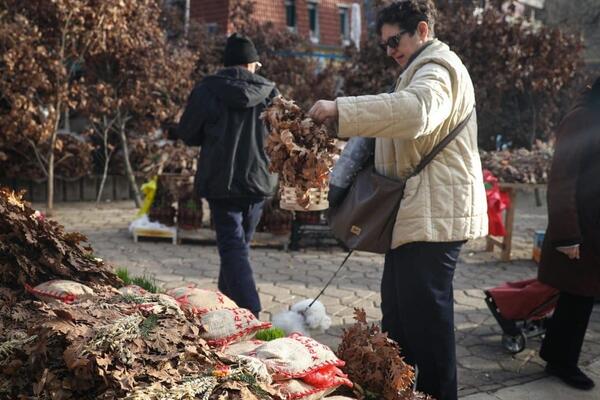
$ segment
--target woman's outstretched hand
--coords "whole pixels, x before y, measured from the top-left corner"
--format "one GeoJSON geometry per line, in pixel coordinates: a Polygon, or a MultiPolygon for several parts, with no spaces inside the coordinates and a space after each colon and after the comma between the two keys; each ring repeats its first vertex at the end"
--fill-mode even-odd
{"type": "Polygon", "coordinates": [[[319,100],[311,107],[308,113],[309,117],[310,117],[318,123],[322,123],[331,120],[337,120],[338,116],[338,112],[337,105],[335,101],[323,100],[319,100]]]}

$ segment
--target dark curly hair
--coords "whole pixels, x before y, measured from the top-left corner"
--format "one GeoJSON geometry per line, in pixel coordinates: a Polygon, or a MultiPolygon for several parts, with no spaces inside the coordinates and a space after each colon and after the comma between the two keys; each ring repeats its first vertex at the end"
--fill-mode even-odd
{"type": "Polygon", "coordinates": [[[378,12],[376,24],[377,33],[381,36],[381,29],[384,24],[397,25],[411,34],[416,32],[418,24],[422,21],[427,22],[431,35],[434,36],[434,28],[437,15],[437,10],[432,0],[396,0],[383,8],[378,12]]]}

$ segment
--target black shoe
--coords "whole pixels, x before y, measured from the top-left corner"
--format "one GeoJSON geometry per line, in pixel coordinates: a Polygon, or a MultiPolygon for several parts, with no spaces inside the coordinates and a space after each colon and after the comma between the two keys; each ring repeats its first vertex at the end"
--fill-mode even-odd
{"type": "Polygon", "coordinates": [[[556,364],[548,363],[545,370],[548,374],[553,375],[559,378],[568,385],[574,388],[581,390],[591,390],[595,385],[594,381],[591,379],[577,367],[564,367],[556,364]]]}

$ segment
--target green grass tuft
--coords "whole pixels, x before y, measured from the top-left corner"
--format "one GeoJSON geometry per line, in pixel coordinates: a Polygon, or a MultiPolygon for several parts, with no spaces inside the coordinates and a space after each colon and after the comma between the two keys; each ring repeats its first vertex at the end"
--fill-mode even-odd
{"type": "Polygon", "coordinates": [[[282,338],[286,336],[285,331],[279,328],[274,327],[267,329],[261,330],[256,333],[255,338],[259,340],[268,341],[274,340],[280,338],[282,338]]]}
{"type": "Polygon", "coordinates": [[[158,287],[155,278],[146,275],[134,277],[130,276],[129,271],[125,268],[118,268],[116,271],[116,275],[122,280],[125,285],[137,285],[151,293],[159,293],[163,291],[158,287]]]}
{"type": "Polygon", "coordinates": [[[151,293],[157,293],[161,292],[161,291],[158,286],[155,279],[152,277],[147,276],[144,276],[140,277],[134,277],[131,279],[131,283],[135,285],[139,286],[151,293]]]}
{"type": "Polygon", "coordinates": [[[128,270],[125,268],[118,268],[116,271],[116,275],[127,285],[131,284],[131,278],[130,278],[128,270]]]}

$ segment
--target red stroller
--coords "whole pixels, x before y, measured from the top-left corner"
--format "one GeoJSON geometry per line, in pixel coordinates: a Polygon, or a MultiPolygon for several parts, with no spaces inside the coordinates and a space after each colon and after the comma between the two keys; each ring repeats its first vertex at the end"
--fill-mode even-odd
{"type": "Polygon", "coordinates": [[[516,282],[508,282],[500,286],[484,291],[486,296],[485,301],[503,331],[502,344],[504,348],[514,354],[521,352],[525,349],[528,338],[539,336],[545,333],[545,325],[550,313],[554,310],[559,295],[559,291],[534,279],[516,282]]]}

